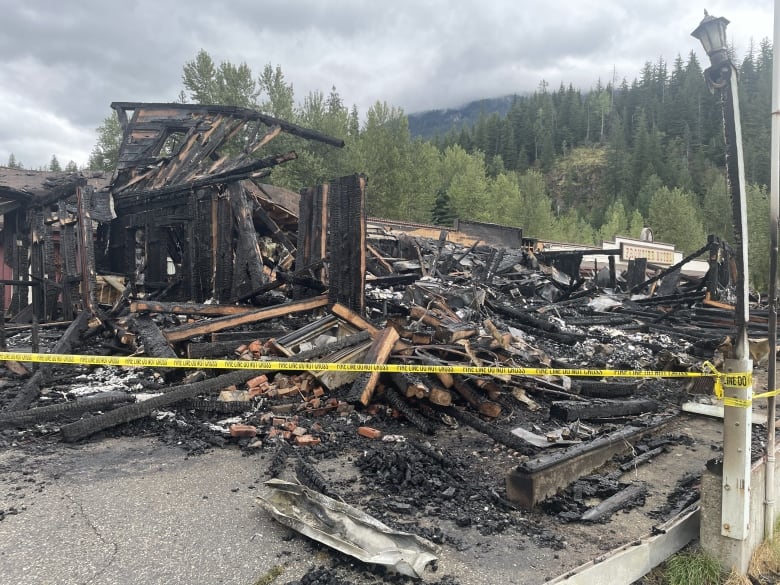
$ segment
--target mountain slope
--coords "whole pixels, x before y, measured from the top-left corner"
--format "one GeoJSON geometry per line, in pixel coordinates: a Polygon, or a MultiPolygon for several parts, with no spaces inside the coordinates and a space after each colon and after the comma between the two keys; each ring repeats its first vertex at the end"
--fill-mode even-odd
{"type": "Polygon", "coordinates": [[[453,129],[458,130],[464,126],[469,127],[473,126],[482,114],[488,116],[495,113],[505,117],[517,95],[507,95],[502,97],[482,99],[471,102],[459,108],[432,110],[408,114],[409,128],[412,138],[418,137],[429,139],[437,135],[443,135],[453,129]]]}

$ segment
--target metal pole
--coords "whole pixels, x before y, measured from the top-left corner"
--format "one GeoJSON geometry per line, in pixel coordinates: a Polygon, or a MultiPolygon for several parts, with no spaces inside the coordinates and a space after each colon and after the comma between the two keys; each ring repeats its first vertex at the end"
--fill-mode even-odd
{"type": "MultiPolygon", "coordinates": [[[[777,45],[780,34],[780,0],[775,0],[774,9],[774,31],[772,85],[771,143],[770,162],[771,166],[770,189],[770,265],[769,288],[769,311],[768,334],[770,345],[768,368],[768,389],[773,392],[776,388],[777,298],[778,217],[780,206],[780,50],[777,45]]],[[[775,503],[775,469],[776,397],[773,395],[768,398],[768,415],[767,428],[764,513],[764,534],[766,540],[772,540],[774,533],[775,503]]]]}
{"type": "Polygon", "coordinates": [[[747,211],[737,79],[737,71],[728,55],[726,37],[727,18],[710,16],[705,10],[705,17],[692,35],[701,41],[713,65],[704,72],[710,89],[719,91],[723,110],[727,178],[730,191],[734,232],[734,244],[737,273],[735,321],[736,334],[733,354],[725,362],[724,369],[727,374],[745,374],[728,376],[724,380],[724,411],[721,534],[726,537],[745,541],[749,532],[752,400],[752,362],[749,358],[747,324],[749,320],[747,211]]]}
{"type": "Polygon", "coordinates": [[[723,500],[721,534],[737,540],[745,540],[749,531],[751,439],[752,412],[750,405],[752,394],[752,362],[749,358],[747,326],[749,319],[748,276],[748,243],[747,214],[743,157],[736,68],[729,60],[714,73],[719,76],[713,80],[722,83],[721,92],[723,106],[727,171],[732,204],[737,270],[735,323],[736,329],[736,343],[733,357],[725,361],[725,373],[745,373],[751,376],[726,378],[724,385],[724,421],[723,500]]]}

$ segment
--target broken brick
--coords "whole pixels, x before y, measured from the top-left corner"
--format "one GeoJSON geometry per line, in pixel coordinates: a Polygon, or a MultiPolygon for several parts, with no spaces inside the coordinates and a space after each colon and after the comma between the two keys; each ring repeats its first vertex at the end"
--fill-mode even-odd
{"type": "Polygon", "coordinates": [[[253,437],[257,435],[257,430],[255,426],[242,424],[232,424],[230,427],[230,435],[233,437],[253,437]]]}
{"type": "Polygon", "coordinates": [[[263,374],[250,379],[247,381],[247,385],[249,388],[260,387],[268,384],[268,379],[267,375],[263,374]]]}
{"type": "Polygon", "coordinates": [[[358,434],[364,437],[375,440],[382,438],[382,433],[380,430],[370,427],[362,426],[357,429],[358,434]]]}
{"type": "Polygon", "coordinates": [[[318,444],[322,441],[320,439],[311,435],[305,434],[307,435],[295,436],[295,444],[302,446],[313,446],[318,444]]]}

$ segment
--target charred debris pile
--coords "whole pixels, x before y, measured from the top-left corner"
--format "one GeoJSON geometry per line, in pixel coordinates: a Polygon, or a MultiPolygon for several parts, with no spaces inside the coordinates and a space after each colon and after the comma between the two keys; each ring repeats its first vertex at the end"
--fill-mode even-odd
{"type": "MultiPolygon", "coordinates": [[[[317,492],[359,504],[383,520],[413,530],[434,541],[445,538],[434,519],[441,518],[491,534],[516,525],[552,547],[563,544],[517,511],[540,507],[567,520],[599,521],[622,507],[639,504],[651,486],[621,484],[619,466],[647,463],[669,445],[690,439],[666,431],[691,394],[711,395],[707,378],[692,384],[669,379],[591,378],[451,374],[357,373],[321,367],[299,372],[264,369],[263,361],[616,369],[694,371],[726,351],[733,326],[730,248],[714,238],[678,265],[658,266],[641,257],[621,265],[621,250],[578,249],[550,252],[515,229],[467,221],[452,229],[394,224],[365,218],[366,177],[351,175],[295,194],[261,182],[273,167],[296,159],[294,149],[266,155],[275,138],[315,140],[339,148],[341,141],[247,109],[173,104],[113,103],[125,132],[114,176],[39,173],[0,168],[0,190],[6,278],[0,288],[0,342],[10,349],[103,355],[241,359],[256,362],[257,370],[170,370],[7,363],[1,385],[0,437],[5,444],[52,436],[68,442],[153,433],[195,452],[229,443],[272,460],[270,476],[291,476],[317,492]],[[586,459],[592,470],[610,462],[612,471],[582,478],[583,473],[546,473],[586,459]],[[696,276],[685,272],[685,262],[699,255],[709,259],[709,270],[696,276]],[[599,510],[583,507],[581,494],[597,496],[607,504],[599,510]],[[609,261],[599,271],[591,268],[595,254],[609,261]]],[[[754,337],[766,336],[767,317],[757,302],[749,324],[754,337]]]]}

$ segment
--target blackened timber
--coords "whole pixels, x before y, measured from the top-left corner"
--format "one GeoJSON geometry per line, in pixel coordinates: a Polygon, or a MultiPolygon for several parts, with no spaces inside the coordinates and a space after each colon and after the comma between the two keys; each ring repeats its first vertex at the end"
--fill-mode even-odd
{"type": "MultiPolygon", "coordinates": [[[[43,249],[45,238],[43,212],[40,210],[34,210],[31,214],[31,245],[30,256],[31,276],[33,280],[39,282],[43,285],[45,277],[44,258],[44,251],[43,249]]],[[[42,285],[34,288],[32,294],[33,315],[40,320],[45,320],[45,292],[42,285]]]]}
{"type": "Polygon", "coordinates": [[[376,326],[365,319],[348,307],[340,303],[336,303],[329,309],[332,313],[346,321],[358,329],[369,331],[372,337],[374,337],[381,331],[376,326]]]}
{"type": "MultiPolygon", "coordinates": [[[[201,290],[205,293],[213,288],[215,298],[221,303],[231,298],[232,292],[233,273],[235,269],[232,236],[234,230],[235,220],[227,197],[219,196],[214,193],[210,202],[210,212],[211,222],[202,222],[202,228],[196,228],[206,242],[210,242],[210,247],[198,251],[200,259],[198,265],[201,272],[199,276],[202,282],[201,290]],[[207,239],[205,232],[209,228],[210,232],[207,239]],[[213,284],[209,279],[213,274],[213,284]]],[[[202,296],[194,298],[207,298],[207,293],[202,296]]]]}
{"type": "MultiPolygon", "coordinates": [[[[134,317],[129,317],[127,321],[128,328],[131,332],[135,333],[143,345],[145,355],[152,357],[167,358],[177,358],[178,356],[155,323],[149,316],[145,315],[134,317]]],[[[172,368],[164,368],[160,371],[167,380],[178,370],[172,368]]],[[[181,373],[181,369],[177,372],[181,373]]]]}
{"type": "MultiPolygon", "coordinates": [[[[310,271],[318,270],[324,261],[321,259],[312,264],[303,266],[303,268],[297,269],[293,272],[286,272],[279,270],[276,271],[277,280],[269,282],[251,291],[232,300],[231,302],[240,302],[245,301],[288,283],[296,284],[296,278],[310,271]]],[[[311,283],[317,283],[314,290],[325,286],[322,282],[316,279],[312,279],[311,283]]]]}
{"type": "Polygon", "coordinates": [[[556,401],[551,404],[550,411],[550,416],[567,422],[578,420],[588,420],[627,416],[658,411],[659,405],[657,401],[646,399],[622,400],[595,399],[591,401],[556,401]]]}
{"type": "Polygon", "coordinates": [[[94,247],[94,235],[93,222],[89,214],[88,204],[87,204],[92,187],[87,185],[77,187],[76,193],[78,220],[78,247],[80,258],[82,297],[84,309],[92,314],[96,306],[95,292],[96,288],[96,273],[94,247]]]}
{"type": "MultiPolygon", "coordinates": [[[[72,320],[76,312],[75,304],[79,299],[79,293],[77,285],[80,279],[77,261],[77,252],[75,228],[72,222],[64,222],[60,228],[60,246],[62,290],[62,319],[72,320]]],[[[59,201],[59,217],[66,217],[66,201],[59,201]]]]}
{"type": "Polygon", "coordinates": [[[309,311],[326,306],[328,302],[327,297],[317,297],[310,299],[286,303],[272,307],[250,311],[241,315],[229,316],[214,319],[209,321],[192,323],[169,329],[163,332],[168,341],[172,343],[189,339],[196,336],[219,331],[247,324],[266,320],[287,315],[293,313],[309,311]]]}
{"type": "Polygon", "coordinates": [[[341,148],[345,145],[343,140],[267,115],[255,110],[233,106],[191,104],[169,103],[114,102],[110,105],[120,116],[120,121],[124,119],[123,129],[128,126],[126,110],[146,110],[150,112],[160,110],[162,119],[166,121],[180,112],[179,116],[182,121],[204,114],[223,114],[238,117],[249,121],[256,120],[270,127],[279,126],[284,132],[307,139],[321,142],[341,148]]]}
{"type": "MultiPolygon", "coordinates": [[[[52,368],[51,364],[40,364],[39,368],[25,383],[14,399],[7,407],[7,411],[18,411],[26,409],[38,397],[41,387],[46,381],[52,368]]],[[[52,353],[57,354],[70,354],[80,341],[83,334],[87,329],[91,313],[83,310],[70,324],[53,348],[52,353]]]]}
{"type": "Polygon", "coordinates": [[[182,385],[163,394],[144,401],[121,407],[106,413],[63,426],[61,430],[63,439],[69,442],[76,441],[106,429],[148,416],[153,411],[186,400],[194,398],[201,394],[218,392],[226,387],[243,384],[249,379],[267,371],[259,370],[234,371],[233,372],[195,383],[182,385]]]}
{"type": "Polygon", "coordinates": [[[633,458],[629,461],[620,465],[620,471],[627,472],[636,468],[641,465],[648,462],[657,456],[667,451],[666,445],[662,445],[633,458]]]}
{"type": "MultiPolygon", "coordinates": [[[[327,256],[328,207],[329,187],[327,184],[302,190],[299,205],[298,236],[297,241],[295,263],[296,272],[302,271],[310,266],[312,276],[322,281],[327,281],[327,272],[324,261],[327,256]]],[[[293,291],[296,299],[306,296],[306,289],[302,287],[295,287],[293,291]]]]}
{"type": "Polygon", "coordinates": [[[521,311],[502,303],[493,303],[486,300],[486,304],[493,310],[517,321],[518,328],[536,335],[540,335],[567,345],[573,345],[582,340],[585,336],[574,334],[560,332],[559,328],[551,322],[538,319],[523,311],[521,311]]]}
{"type": "Polygon", "coordinates": [[[590,522],[595,522],[603,520],[607,518],[617,511],[639,499],[643,498],[648,490],[647,484],[641,482],[632,484],[588,510],[582,516],[580,520],[590,522]]]}
{"type": "Polygon", "coordinates": [[[409,285],[419,280],[419,275],[411,273],[413,274],[405,274],[397,275],[393,274],[385,276],[378,276],[366,281],[374,287],[382,288],[383,287],[390,287],[398,285],[409,285]]]}
{"type": "Polygon", "coordinates": [[[239,183],[232,183],[228,188],[229,195],[238,233],[236,260],[234,268],[234,284],[232,296],[238,296],[247,290],[252,290],[267,282],[267,278],[263,271],[262,254],[257,240],[257,236],[251,216],[252,211],[244,189],[239,183]]]}
{"type": "Polygon", "coordinates": [[[529,454],[533,452],[523,440],[510,432],[493,424],[485,422],[478,417],[468,412],[459,409],[453,406],[441,409],[441,410],[455,419],[488,436],[498,443],[522,454],[529,454]]]}
{"type": "Polygon", "coordinates": [[[658,431],[674,418],[666,417],[652,421],[647,427],[626,426],[611,434],[597,438],[590,442],[578,444],[564,450],[547,453],[524,462],[508,473],[506,479],[507,498],[525,508],[529,509],[569,484],[572,480],[602,466],[615,455],[630,452],[633,444],[644,436],[658,431]]]}
{"type": "Polygon", "coordinates": [[[414,426],[423,433],[431,435],[435,433],[433,425],[406,402],[402,396],[394,388],[385,388],[385,397],[389,405],[400,413],[414,426]]]}
{"type": "MultiPolygon", "coordinates": [[[[394,343],[400,339],[398,333],[393,327],[389,327],[382,330],[375,339],[364,359],[362,363],[373,364],[386,364],[393,349],[394,343]]],[[[365,406],[370,403],[380,376],[380,372],[371,372],[366,376],[359,376],[354,382],[350,392],[350,397],[353,402],[358,401],[365,406]]]]}
{"type": "Polygon", "coordinates": [[[329,298],[332,303],[341,303],[361,314],[365,307],[366,241],[365,198],[365,177],[361,175],[353,175],[340,178],[330,183],[330,192],[328,202],[329,221],[328,230],[328,253],[330,260],[328,280],[329,287],[329,298]]]}
{"type": "MultiPolygon", "coordinates": [[[[298,154],[294,151],[268,157],[250,162],[240,167],[194,180],[188,183],[178,184],[140,192],[143,196],[155,199],[161,195],[183,192],[222,183],[231,183],[250,177],[267,176],[267,173],[260,173],[265,169],[296,159],[298,154]]],[[[142,200],[137,197],[132,197],[133,203],[140,204],[142,200]]],[[[129,196],[122,197],[130,199],[129,196]]]]}
{"type": "Polygon", "coordinates": [[[71,416],[91,411],[104,411],[119,404],[136,401],[132,394],[113,392],[108,393],[100,393],[94,396],[82,398],[69,402],[33,408],[28,410],[0,413],[0,428],[13,427],[24,427],[54,419],[63,416],[71,416]]]}
{"type": "Polygon", "coordinates": [[[148,313],[162,313],[188,315],[215,316],[239,315],[254,311],[254,307],[246,306],[192,303],[181,303],[141,300],[131,301],[130,308],[131,312],[148,313]]]}
{"type": "Polygon", "coordinates": [[[491,418],[495,418],[501,414],[501,406],[494,402],[488,400],[483,397],[466,381],[456,377],[454,384],[455,390],[476,410],[483,415],[491,418]]]}
{"type": "Polygon", "coordinates": [[[646,282],[647,260],[646,258],[636,258],[629,261],[627,269],[627,284],[631,291],[638,291],[644,288],[646,282]]]}
{"type": "Polygon", "coordinates": [[[706,252],[711,248],[709,242],[708,244],[682,259],[681,261],[663,270],[659,273],[650,278],[632,286],[629,292],[634,295],[645,287],[662,278],[669,273],[679,269],[684,265],[706,252]]]}

